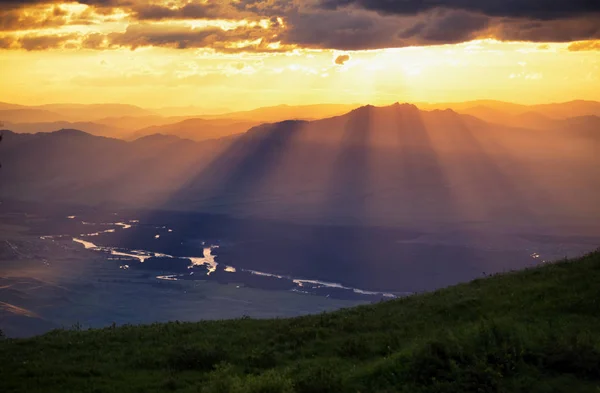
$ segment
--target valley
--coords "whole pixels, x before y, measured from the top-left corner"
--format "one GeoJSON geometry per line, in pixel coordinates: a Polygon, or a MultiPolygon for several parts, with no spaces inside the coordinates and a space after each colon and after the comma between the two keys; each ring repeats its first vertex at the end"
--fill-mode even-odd
{"type": "Polygon", "coordinates": [[[62,327],[80,326],[84,328],[178,320],[189,321],[251,317],[259,318],[282,317],[309,314],[398,298],[509,270],[538,265],[566,256],[576,256],[593,249],[600,239],[592,235],[568,236],[547,232],[546,237],[515,233],[483,233],[481,229],[461,232],[430,228],[427,232],[395,228],[310,225],[267,220],[241,219],[212,215],[138,210],[106,211],[95,208],[14,202],[5,202],[0,205],[2,237],[0,259],[0,328],[10,337],[29,336],[62,327]]]}

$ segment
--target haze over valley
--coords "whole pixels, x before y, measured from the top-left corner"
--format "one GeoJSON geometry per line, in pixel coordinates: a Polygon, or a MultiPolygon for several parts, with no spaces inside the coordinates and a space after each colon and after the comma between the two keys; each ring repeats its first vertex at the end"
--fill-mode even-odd
{"type": "Polygon", "coordinates": [[[519,1],[243,0],[151,0],[27,0],[0,3],[0,336],[30,336],[61,328],[251,317],[290,317],[398,299],[590,252],[600,245],[600,8],[592,1],[519,1]]]}
{"type": "MultiPolygon", "coordinates": [[[[59,122],[6,123],[1,146],[2,168],[2,300],[3,330],[11,335],[28,335],[76,323],[97,327],[119,323],[226,318],[247,315],[262,317],[303,314],[400,297],[590,251],[600,242],[598,201],[600,197],[600,103],[579,101],[560,104],[527,106],[491,101],[447,104],[330,105],[299,107],[280,106],[247,112],[172,118],[132,106],[50,106],[59,122]],[[120,117],[125,127],[114,127],[120,117]],[[145,126],[133,129],[128,122],[145,126]],[[143,305],[153,303],[152,313],[143,305]]],[[[37,108],[18,109],[37,113],[37,108]]]]}

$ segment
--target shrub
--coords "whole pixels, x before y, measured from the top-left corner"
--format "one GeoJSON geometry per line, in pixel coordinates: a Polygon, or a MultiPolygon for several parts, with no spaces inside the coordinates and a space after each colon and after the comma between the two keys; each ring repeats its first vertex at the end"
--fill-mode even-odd
{"type": "Polygon", "coordinates": [[[257,376],[251,375],[243,382],[244,388],[239,392],[258,393],[293,393],[294,391],[292,381],[276,371],[271,371],[257,376]]]}
{"type": "Polygon", "coordinates": [[[569,337],[558,341],[547,342],[541,361],[544,368],[559,373],[576,375],[583,378],[596,379],[600,379],[600,352],[589,336],[578,335],[569,337]]]}
{"type": "Polygon", "coordinates": [[[174,348],[168,359],[168,365],[175,370],[185,370],[208,371],[212,370],[217,364],[225,360],[225,354],[212,347],[192,346],[184,346],[182,347],[174,348]]]}
{"type": "Polygon", "coordinates": [[[338,348],[338,354],[342,357],[347,357],[351,358],[364,359],[368,358],[371,354],[371,350],[367,342],[367,339],[364,337],[358,336],[360,337],[351,337],[343,341],[338,348]]]}
{"type": "Polygon", "coordinates": [[[292,376],[294,389],[298,393],[322,393],[335,392],[340,393],[348,390],[347,383],[343,376],[348,374],[348,370],[345,365],[337,361],[329,360],[317,360],[302,363],[295,367],[290,374],[292,376]]]}

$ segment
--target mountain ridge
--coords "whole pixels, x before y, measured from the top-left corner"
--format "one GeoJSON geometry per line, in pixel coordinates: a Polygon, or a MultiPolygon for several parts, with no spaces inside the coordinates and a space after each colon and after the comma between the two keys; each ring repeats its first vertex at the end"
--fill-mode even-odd
{"type": "Polygon", "coordinates": [[[594,150],[600,141],[600,133],[595,131],[597,117],[585,117],[557,129],[537,130],[493,124],[452,110],[423,111],[414,105],[397,103],[389,106],[362,106],[342,115],[313,121],[293,120],[262,124],[240,134],[199,142],[157,136],[135,143],[112,139],[76,138],[47,138],[45,142],[20,134],[7,137],[3,147],[4,176],[14,182],[12,192],[0,190],[0,196],[35,195],[55,198],[68,196],[70,202],[101,203],[108,201],[152,207],[214,211],[235,215],[283,216],[294,219],[401,223],[414,219],[452,221],[461,216],[479,220],[547,220],[558,212],[571,217],[594,217],[599,213],[592,201],[600,192],[591,179],[598,174],[594,150]],[[67,183],[87,185],[67,193],[68,188],[45,188],[42,176],[57,177],[59,168],[74,167],[64,179],[67,183]],[[556,180],[581,191],[575,194],[557,190],[556,180]],[[32,169],[37,166],[44,167],[37,175],[32,169]],[[18,157],[33,157],[27,163],[18,157]],[[23,141],[14,148],[16,139],[23,141]],[[273,197],[278,203],[268,203],[273,197]],[[27,177],[19,172],[26,169],[27,177]]]}

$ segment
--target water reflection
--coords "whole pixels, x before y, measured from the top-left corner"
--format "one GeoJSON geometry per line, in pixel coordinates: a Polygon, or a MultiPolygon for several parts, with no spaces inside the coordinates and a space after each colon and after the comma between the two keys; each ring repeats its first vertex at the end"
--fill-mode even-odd
{"type": "MultiPolygon", "coordinates": [[[[227,265],[221,271],[229,274],[227,276],[217,275],[216,279],[222,282],[242,282],[246,285],[255,286],[261,288],[282,289],[304,294],[315,294],[325,296],[349,296],[350,294],[374,298],[396,298],[396,294],[369,291],[348,287],[338,283],[310,279],[298,278],[254,270],[242,269],[227,265]],[[253,276],[263,277],[258,281],[249,278],[253,276]]],[[[179,257],[171,255],[143,250],[131,250],[113,247],[106,247],[100,246],[81,238],[98,236],[103,233],[114,233],[117,229],[111,228],[106,230],[81,235],[77,238],[72,238],[73,242],[83,245],[85,249],[106,253],[119,258],[116,260],[136,260],[143,264],[153,258],[170,258],[176,261],[172,267],[165,261],[166,265],[155,265],[164,267],[156,270],[175,271],[180,271],[182,261],[188,260],[190,264],[187,269],[193,269],[199,266],[206,266],[206,272],[204,277],[212,275],[219,270],[213,250],[218,248],[218,245],[210,245],[203,242],[203,256],[179,257]]],[[[187,274],[171,274],[156,276],[160,280],[174,281],[181,280],[195,280],[194,275],[200,271],[194,270],[187,274]]],[[[110,225],[118,227],[124,230],[132,228],[138,221],[130,219],[129,224],[124,222],[112,223],[103,223],[97,225],[110,225]]],[[[136,266],[127,264],[121,264],[118,269],[128,270],[136,266]]],[[[85,225],[95,225],[97,224],[81,221],[85,225]]],[[[154,238],[159,239],[160,235],[156,234],[154,238]]],[[[153,264],[151,269],[156,268],[153,264]]]]}
{"type": "Polygon", "coordinates": [[[218,248],[218,246],[212,246],[210,247],[205,247],[203,251],[203,258],[192,257],[188,257],[192,262],[192,266],[208,265],[208,269],[207,276],[216,271],[218,264],[215,260],[215,256],[211,253],[213,248],[218,248]]]}
{"type": "Polygon", "coordinates": [[[86,249],[98,249],[98,247],[93,243],[76,238],[72,238],[74,242],[82,244],[85,248],[86,249]]]}

